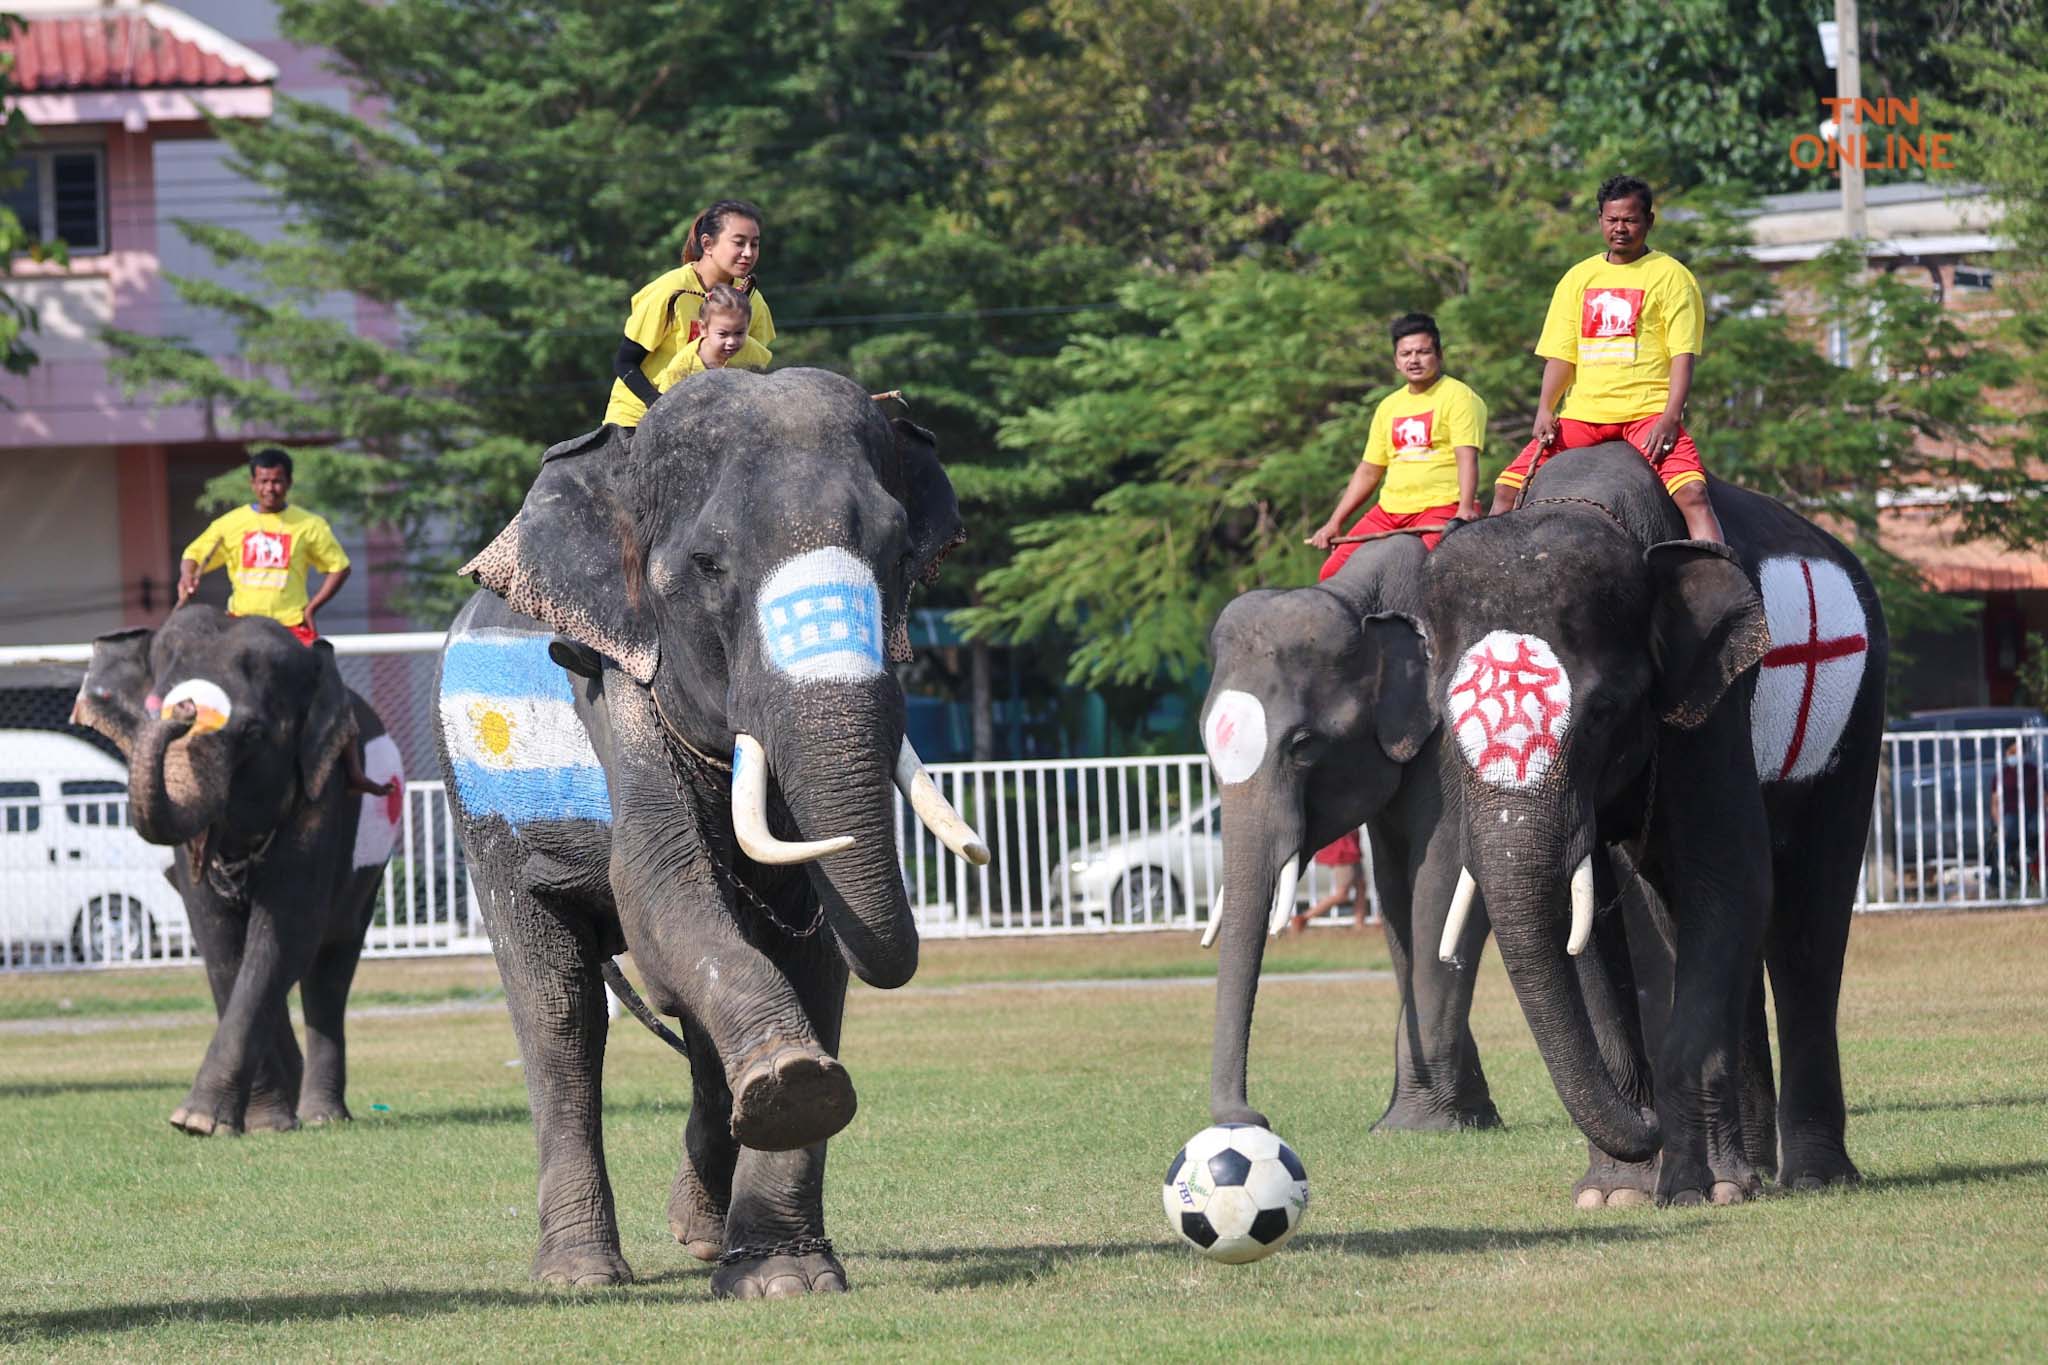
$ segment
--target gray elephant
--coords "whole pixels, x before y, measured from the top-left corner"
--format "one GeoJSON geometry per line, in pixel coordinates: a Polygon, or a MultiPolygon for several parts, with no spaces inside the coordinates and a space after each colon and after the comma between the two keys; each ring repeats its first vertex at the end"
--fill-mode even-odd
{"type": "MultiPolygon", "coordinates": [[[[1838,541],[1770,499],[1714,481],[1709,490],[1729,545],[1693,541],[1653,470],[1631,446],[1613,444],[1560,454],[1538,472],[1520,509],[1450,533],[1425,565],[1423,621],[1432,650],[1430,694],[1444,721],[1443,781],[1457,790],[1465,865],[1483,898],[1506,969],[1567,1111],[1611,1164],[1579,1185],[1582,1205],[1653,1194],[1659,1203],[1738,1202],[1759,1192],[1758,1101],[1746,1101],[1741,1076],[1760,1070],[1761,961],[1768,967],[1780,1046],[1776,1166],[1781,1185],[1800,1190],[1858,1178],[1847,1148],[1835,1014],[1881,739],[1887,646],[1884,619],[1863,566],[1838,541]],[[1645,1050],[1623,917],[1599,911],[1615,887],[1600,849],[1623,845],[1671,925],[1670,986],[1646,992],[1660,1023],[1654,1067],[1645,1050]]],[[[1465,895],[1453,906],[1446,933],[1455,935],[1465,895]]]]}
{"type": "Polygon", "coordinates": [[[161,630],[127,630],[98,638],[72,717],[112,739],[129,761],[130,821],[146,841],[180,848],[169,875],[182,896],[215,1002],[219,1022],[191,1090],[169,1118],[174,1126],[196,1136],[346,1119],[345,1005],[403,807],[401,757],[374,710],[345,687],[325,641],[306,647],[273,620],[229,617],[216,608],[192,604],[175,610],[161,630]],[[394,784],[391,796],[360,796],[346,789],[344,751],[360,742],[370,779],[394,784]],[[302,1056],[285,1003],[294,984],[301,988],[307,1038],[302,1056]]]}
{"type": "Polygon", "coordinates": [[[960,855],[986,861],[986,849],[939,797],[904,738],[904,701],[884,658],[907,658],[907,594],[963,536],[954,496],[928,433],[885,416],[856,384],[819,370],[707,373],[667,393],[627,442],[610,428],[550,451],[519,515],[468,568],[504,601],[479,593],[453,623],[442,659],[437,714],[456,813],[510,1004],[538,1133],[540,1238],[532,1273],[541,1281],[594,1286],[629,1281],[601,1144],[601,1082],[607,1018],[601,985],[612,955],[630,949],[653,1008],[682,1022],[694,1094],[668,1210],[671,1231],[695,1256],[718,1262],[713,1293],[744,1297],[844,1291],[847,1276],[824,1233],[822,1198],[826,1140],[854,1116],[855,1088],[837,1057],[847,971],[886,989],[911,978],[920,946],[896,852],[895,791],[960,855]]]}
{"type": "MultiPolygon", "coordinates": [[[[1363,545],[1337,574],[1312,588],[1250,591],[1225,607],[1211,633],[1213,680],[1203,711],[1203,739],[1222,784],[1225,875],[1210,1104],[1214,1121],[1267,1123],[1247,1102],[1246,1056],[1264,941],[1292,907],[1302,853],[1366,823],[1389,949],[1401,993],[1393,1093],[1375,1128],[1433,1130],[1497,1126],[1499,1122],[1468,1024],[1473,978],[1438,961],[1438,945],[1461,862],[1457,822],[1446,818],[1437,759],[1439,738],[1427,695],[1427,656],[1418,630],[1424,550],[1413,535],[1363,545]]],[[[1487,935],[1483,912],[1468,918],[1459,948],[1465,960],[1476,961],[1487,935]]]]}

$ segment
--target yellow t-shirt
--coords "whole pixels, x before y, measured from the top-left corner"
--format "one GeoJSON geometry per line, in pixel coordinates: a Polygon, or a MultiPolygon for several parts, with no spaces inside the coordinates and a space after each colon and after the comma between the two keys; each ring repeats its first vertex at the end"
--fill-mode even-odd
{"type": "MultiPolygon", "coordinates": [[[[685,343],[668,365],[654,381],[658,391],[665,392],[682,379],[709,369],[701,357],[700,342],[690,341],[685,343]]],[[[772,360],[772,354],[749,334],[739,350],[723,367],[755,370],[765,369],[772,360]]]]}
{"type": "Polygon", "coordinates": [[[214,520],[184,551],[182,558],[196,561],[202,574],[224,565],[234,588],[227,609],[236,616],[268,616],[289,627],[301,624],[308,599],[306,584],[309,568],[331,573],[350,565],[347,557],[324,518],[289,505],[280,513],[267,514],[246,503],[214,520]]]}
{"type": "MultiPolygon", "coordinates": [[[[642,373],[652,381],[664,373],[679,351],[686,350],[690,322],[697,318],[705,291],[692,262],[660,275],[634,295],[623,335],[650,351],[641,364],[642,373]],[[672,315],[668,312],[671,298],[676,303],[672,315]]],[[[614,379],[603,421],[628,428],[637,427],[647,408],[621,380],[614,379]]],[[[758,290],[751,293],[750,337],[765,349],[771,347],[776,334],[769,306],[758,290]]]]}
{"type": "Polygon", "coordinates": [[[1535,354],[1573,363],[1576,376],[1557,416],[1595,423],[1627,422],[1662,412],[1669,398],[1672,355],[1701,353],[1705,311],[1700,288],[1690,271],[1671,256],[1652,250],[1625,266],[1609,263],[1603,252],[1569,270],[1556,287],[1535,354]]]}
{"type": "Polygon", "coordinates": [[[1362,461],[1388,467],[1378,504],[1390,514],[1408,514],[1458,502],[1460,492],[1455,454],[1457,446],[1470,446],[1483,451],[1487,407],[1474,391],[1453,377],[1441,376],[1421,394],[1411,392],[1405,383],[1376,407],[1362,461]]]}

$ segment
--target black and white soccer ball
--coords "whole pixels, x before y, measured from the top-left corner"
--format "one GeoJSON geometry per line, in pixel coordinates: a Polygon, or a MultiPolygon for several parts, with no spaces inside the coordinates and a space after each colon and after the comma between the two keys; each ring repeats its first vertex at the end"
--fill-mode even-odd
{"type": "Polygon", "coordinates": [[[1309,1201],[1309,1184],[1303,1164],[1293,1150],[1272,1131],[1248,1123],[1208,1127],[1190,1139],[1172,1161],[1163,1186],[1163,1204],[1168,1224],[1179,1237],[1209,1258],[1233,1265],[1259,1260],[1282,1246],[1298,1228],[1309,1201]]]}

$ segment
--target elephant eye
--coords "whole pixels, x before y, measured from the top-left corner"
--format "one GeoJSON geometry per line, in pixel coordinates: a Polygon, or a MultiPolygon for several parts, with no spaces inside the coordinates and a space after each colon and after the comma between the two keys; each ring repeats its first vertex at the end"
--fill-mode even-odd
{"type": "Polygon", "coordinates": [[[694,552],[691,556],[693,562],[700,571],[708,575],[719,575],[724,573],[723,568],[712,555],[702,552],[694,552]]]}

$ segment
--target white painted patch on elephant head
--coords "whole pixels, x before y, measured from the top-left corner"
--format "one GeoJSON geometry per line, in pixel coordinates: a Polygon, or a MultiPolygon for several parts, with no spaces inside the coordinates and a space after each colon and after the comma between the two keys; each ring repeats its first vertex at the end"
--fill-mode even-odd
{"type": "Polygon", "coordinates": [[[765,661],[772,667],[800,681],[853,681],[881,672],[883,635],[879,593],[873,572],[865,562],[841,547],[822,547],[786,561],[768,576],[757,597],[757,616],[765,661]]]}
{"type": "Polygon", "coordinates": [[[217,684],[207,679],[193,678],[179,683],[163,696],[161,706],[165,710],[189,701],[195,708],[195,719],[189,731],[193,734],[202,734],[221,729],[232,716],[232,705],[224,690],[217,684]]]}
{"type": "Polygon", "coordinates": [[[1494,630],[1464,652],[1446,694],[1445,714],[1466,760],[1482,780],[1499,788],[1526,789],[1540,782],[1559,756],[1571,717],[1570,678],[1548,642],[1535,635],[1494,630]]]}
{"type": "Polygon", "coordinates": [[[1206,750],[1222,784],[1233,785],[1248,780],[1262,766],[1267,744],[1266,720],[1262,704],[1257,697],[1242,691],[1227,689],[1217,695],[1204,722],[1203,735],[1206,750]]]}

